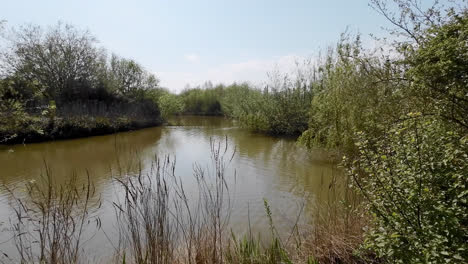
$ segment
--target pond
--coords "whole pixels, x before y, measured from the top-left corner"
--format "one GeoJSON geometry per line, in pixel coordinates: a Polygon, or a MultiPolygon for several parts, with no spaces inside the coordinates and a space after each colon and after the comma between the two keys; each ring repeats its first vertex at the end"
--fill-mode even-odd
{"type": "MultiPolygon", "coordinates": [[[[297,145],[294,139],[273,137],[251,132],[238,126],[235,121],[219,117],[203,117],[187,116],[173,118],[169,125],[110,135],[24,145],[0,146],[0,198],[0,252],[15,256],[15,252],[9,219],[13,216],[11,200],[6,188],[20,190],[26,182],[39,181],[47,166],[55,184],[64,183],[74,174],[80,182],[85,182],[89,176],[102,200],[102,205],[97,212],[102,221],[102,229],[86,242],[86,247],[92,248],[95,259],[112,255],[113,243],[118,235],[115,225],[115,212],[112,203],[122,190],[116,187],[115,177],[134,177],[140,169],[148,171],[156,156],[161,157],[169,155],[175,162],[175,174],[187,183],[193,182],[193,171],[196,164],[210,171],[210,142],[228,142],[228,152],[234,155],[232,159],[227,159],[226,177],[229,178],[229,192],[232,200],[229,227],[237,234],[244,234],[249,226],[254,234],[263,234],[269,229],[264,207],[265,198],[271,207],[275,224],[280,231],[287,233],[294,225],[300,213],[301,222],[305,223],[310,220],[316,206],[330,201],[332,195],[330,186],[342,172],[331,160],[326,152],[311,152],[297,145]]],[[[189,191],[193,184],[186,184],[189,191]]]]}

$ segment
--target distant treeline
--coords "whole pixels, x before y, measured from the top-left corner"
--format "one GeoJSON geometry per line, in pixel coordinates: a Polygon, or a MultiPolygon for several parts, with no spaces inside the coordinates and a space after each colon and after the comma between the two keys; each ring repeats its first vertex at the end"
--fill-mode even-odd
{"type": "Polygon", "coordinates": [[[245,127],[261,132],[278,135],[293,135],[298,136],[307,129],[309,112],[313,92],[309,83],[304,82],[292,84],[290,79],[285,75],[280,86],[268,87],[262,90],[247,83],[224,85],[220,84],[215,86],[208,82],[201,86],[193,88],[188,88],[177,95],[169,94],[165,97],[170,98],[172,105],[179,105],[169,114],[202,115],[224,116],[236,119],[245,127]]]}
{"type": "Polygon", "coordinates": [[[88,32],[79,30],[73,26],[60,23],[47,29],[32,25],[9,31],[4,30],[4,45],[0,51],[0,68],[1,72],[0,85],[0,141],[4,143],[17,143],[100,134],[160,124],[162,120],[157,102],[157,97],[160,90],[158,79],[133,60],[121,58],[115,55],[107,56],[106,51],[96,45],[96,39],[88,32]]]}

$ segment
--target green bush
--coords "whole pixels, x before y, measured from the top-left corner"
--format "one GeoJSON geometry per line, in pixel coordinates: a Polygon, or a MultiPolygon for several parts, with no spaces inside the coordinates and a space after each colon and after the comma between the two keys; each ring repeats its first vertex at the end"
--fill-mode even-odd
{"type": "Polygon", "coordinates": [[[468,136],[455,133],[446,128],[443,122],[434,118],[422,117],[420,113],[408,114],[407,120],[397,124],[379,140],[370,139],[362,132],[358,136],[359,157],[347,166],[355,180],[356,186],[367,200],[367,204],[373,215],[373,223],[367,235],[365,245],[392,263],[465,263],[468,258],[468,188],[468,136]]]}
{"type": "Polygon", "coordinates": [[[161,116],[165,119],[172,115],[181,113],[184,109],[184,105],[182,100],[177,96],[173,94],[167,93],[159,97],[158,102],[161,112],[161,116]]]}
{"type": "Polygon", "coordinates": [[[338,149],[350,155],[355,149],[354,142],[354,132],[359,131],[364,131],[375,136],[381,135],[388,124],[395,122],[409,107],[401,92],[401,84],[393,80],[398,73],[398,66],[393,66],[383,58],[378,57],[364,50],[360,42],[359,34],[354,41],[350,41],[349,35],[344,35],[334,51],[329,53],[324,62],[316,69],[316,75],[320,77],[314,84],[314,96],[311,103],[308,130],[299,138],[299,142],[308,147],[326,147],[332,149],[338,149]]]}
{"type": "Polygon", "coordinates": [[[93,133],[99,134],[161,123],[161,117],[158,101],[160,89],[158,79],[135,61],[121,58],[114,55],[108,60],[103,49],[97,47],[95,38],[87,31],[81,31],[71,25],[60,23],[45,30],[39,26],[30,25],[22,27],[4,40],[6,45],[2,47],[1,66],[5,75],[0,78],[0,143],[16,143],[52,139],[56,138],[56,132],[62,139],[66,134],[73,137],[84,136],[88,136],[93,133]],[[132,121],[120,127],[118,117],[128,117],[132,121]],[[88,120],[89,124],[79,120],[88,120]]]}
{"type": "Polygon", "coordinates": [[[278,135],[299,135],[307,129],[310,103],[312,98],[312,93],[309,84],[299,84],[291,82],[286,79],[282,86],[261,91],[246,84],[239,85],[235,84],[227,87],[221,100],[222,109],[225,115],[232,117],[240,121],[241,125],[246,127],[255,131],[278,135]]]}
{"type": "Polygon", "coordinates": [[[182,99],[184,107],[184,114],[201,115],[222,115],[221,105],[220,101],[223,95],[224,87],[223,85],[219,85],[214,87],[209,82],[203,86],[185,90],[178,96],[182,99]]]}
{"type": "Polygon", "coordinates": [[[434,26],[424,31],[424,37],[420,41],[417,49],[408,48],[403,51],[406,56],[404,62],[410,67],[405,76],[412,81],[412,86],[410,90],[410,94],[423,110],[425,114],[437,114],[445,119],[462,127],[468,130],[468,46],[466,42],[468,37],[468,11],[461,13],[449,13],[447,22],[441,25],[434,26]]]}

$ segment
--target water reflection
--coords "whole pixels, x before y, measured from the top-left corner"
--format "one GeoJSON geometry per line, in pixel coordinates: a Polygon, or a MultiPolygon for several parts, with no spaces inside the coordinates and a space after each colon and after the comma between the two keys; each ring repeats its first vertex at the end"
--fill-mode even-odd
{"type": "MultiPolygon", "coordinates": [[[[230,182],[234,201],[230,227],[237,233],[246,232],[246,218],[250,217],[251,227],[257,232],[262,232],[268,227],[262,202],[264,198],[269,201],[279,229],[287,230],[293,225],[302,203],[306,202],[304,222],[315,204],[328,201],[329,187],[334,177],[341,173],[334,164],[329,162],[325,153],[310,153],[298,146],[293,139],[284,139],[253,133],[238,127],[234,121],[218,117],[177,117],[170,121],[171,125],[111,135],[27,145],[5,146],[0,147],[0,183],[7,186],[13,186],[36,178],[44,172],[44,162],[49,165],[55,182],[64,183],[74,172],[82,183],[87,179],[87,170],[97,190],[102,195],[104,202],[100,212],[104,223],[108,223],[108,235],[112,233],[114,214],[112,203],[117,191],[111,177],[123,174],[119,173],[136,174],[141,167],[143,171],[148,171],[156,155],[162,156],[169,155],[176,158],[176,174],[181,177],[189,188],[194,187],[190,183],[193,179],[193,167],[195,163],[205,166],[210,163],[210,140],[223,140],[227,137],[230,144],[236,151],[229,173],[236,171],[236,178],[230,182]]],[[[0,189],[0,221],[8,222],[10,212],[6,193],[0,189]]],[[[110,246],[102,247],[110,240],[103,234],[98,234],[90,245],[95,245],[109,251],[110,246]]],[[[7,246],[0,244],[0,251],[8,251],[7,246]]],[[[6,236],[4,231],[0,236],[0,242],[5,240],[6,236]]]]}
{"type": "Polygon", "coordinates": [[[49,166],[53,175],[54,180],[59,183],[63,183],[72,173],[76,173],[82,182],[86,174],[86,170],[92,174],[92,179],[96,184],[107,178],[111,169],[116,169],[117,165],[128,167],[134,160],[134,153],[138,152],[143,156],[148,155],[151,148],[161,137],[161,128],[153,128],[148,129],[105,136],[101,136],[71,140],[58,141],[35,144],[8,146],[4,146],[0,147],[0,182],[3,184],[10,184],[14,182],[27,181],[34,179],[43,174],[45,165],[49,166]]]}

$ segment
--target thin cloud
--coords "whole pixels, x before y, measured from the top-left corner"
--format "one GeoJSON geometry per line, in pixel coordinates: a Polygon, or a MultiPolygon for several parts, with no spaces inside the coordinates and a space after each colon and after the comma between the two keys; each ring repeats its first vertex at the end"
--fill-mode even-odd
{"type": "Polygon", "coordinates": [[[185,54],[185,59],[190,62],[197,62],[199,60],[199,56],[196,54],[187,54],[186,56],[185,54]]]}

